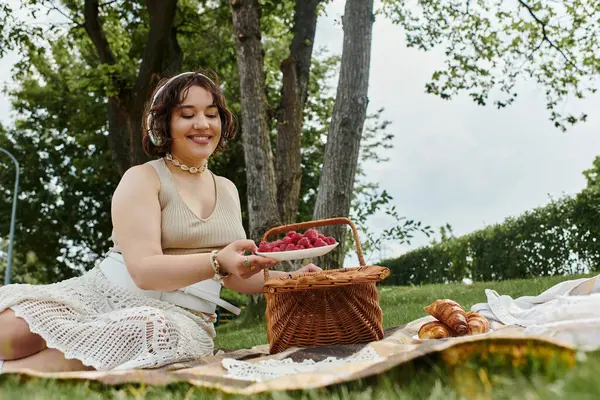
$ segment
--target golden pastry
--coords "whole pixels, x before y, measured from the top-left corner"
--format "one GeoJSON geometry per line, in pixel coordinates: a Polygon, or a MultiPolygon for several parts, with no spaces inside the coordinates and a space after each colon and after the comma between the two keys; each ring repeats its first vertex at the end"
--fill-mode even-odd
{"type": "Polygon", "coordinates": [[[476,334],[485,333],[489,331],[489,323],[488,319],[481,315],[475,312],[467,312],[466,317],[468,326],[468,330],[470,334],[476,334]]]}
{"type": "Polygon", "coordinates": [[[453,336],[451,329],[443,323],[439,321],[433,321],[425,324],[420,327],[418,334],[419,339],[436,339],[445,338],[453,336]]]}
{"type": "Polygon", "coordinates": [[[466,314],[463,308],[459,304],[452,300],[448,299],[444,299],[442,300],[437,300],[430,305],[424,308],[427,312],[441,322],[442,322],[459,335],[463,335],[467,334],[469,330],[466,318],[466,314]]]}

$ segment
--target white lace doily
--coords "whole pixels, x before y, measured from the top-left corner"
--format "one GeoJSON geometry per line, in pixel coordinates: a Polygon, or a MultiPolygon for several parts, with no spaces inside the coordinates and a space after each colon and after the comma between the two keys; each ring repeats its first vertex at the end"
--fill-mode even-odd
{"type": "Polygon", "coordinates": [[[274,379],[299,373],[322,371],[345,364],[351,364],[361,362],[381,361],[383,359],[371,346],[367,346],[357,353],[345,358],[328,357],[324,360],[316,362],[310,359],[306,359],[301,362],[295,362],[290,358],[279,360],[269,359],[254,363],[227,358],[222,360],[222,365],[229,372],[225,375],[230,378],[253,381],[262,381],[274,379]]]}

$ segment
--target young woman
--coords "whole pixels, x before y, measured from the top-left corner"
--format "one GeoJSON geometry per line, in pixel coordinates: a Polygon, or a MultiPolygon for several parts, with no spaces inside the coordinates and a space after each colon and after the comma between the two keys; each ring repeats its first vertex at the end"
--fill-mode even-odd
{"type": "MultiPolygon", "coordinates": [[[[221,285],[243,293],[261,293],[263,285],[262,269],[274,266],[277,260],[254,255],[244,256],[244,250],[257,251],[256,243],[246,238],[242,225],[239,195],[231,181],[213,174],[207,167],[208,158],[225,148],[225,142],[234,138],[236,128],[234,119],[217,84],[201,72],[188,72],[160,82],[145,110],[143,146],[146,152],[157,159],[131,168],[123,176],[112,198],[113,247],[96,267],[79,277],[48,285],[10,285],[0,288],[0,361],[0,371],[6,372],[23,368],[45,371],[62,371],[88,369],[102,370],[156,367],[213,354],[215,310],[217,304],[236,312],[235,307],[218,298],[221,285]]],[[[312,264],[301,269],[297,273],[321,270],[312,264]]],[[[273,271],[273,278],[288,273],[273,271]]]]}

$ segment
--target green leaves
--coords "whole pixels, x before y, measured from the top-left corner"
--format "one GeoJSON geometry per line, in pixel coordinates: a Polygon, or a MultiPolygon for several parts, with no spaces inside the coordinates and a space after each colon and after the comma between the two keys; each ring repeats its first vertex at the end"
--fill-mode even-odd
{"type": "Polygon", "coordinates": [[[380,265],[384,265],[392,268],[392,277],[383,284],[409,284],[455,282],[468,278],[478,281],[500,280],[580,273],[600,270],[600,191],[585,191],[574,197],[566,197],[553,201],[546,206],[531,210],[515,218],[507,218],[503,223],[491,226],[457,238],[447,238],[441,242],[411,251],[395,259],[381,261],[380,265]]]}
{"type": "MultiPolygon", "coordinates": [[[[0,145],[14,153],[22,164],[21,197],[18,205],[15,264],[15,281],[51,282],[69,277],[93,266],[95,259],[110,248],[111,221],[110,200],[119,178],[108,143],[107,98],[134,87],[148,35],[148,13],[142,1],[120,0],[101,2],[99,11],[105,33],[115,58],[115,64],[100,63],[96,50],[82,25],[83,6],[81,1],[63,1],[57,4],[68,22],[51,35],[31,36],[31,31],[22,31],[21,37],[5,36],[30,25],[20,24],[8,6],[0,5],[2,25],[0,31],[0,40],[20,50],[23,58],[14,68],[14,85],[9,93],[18,117],[15,126],[0,134],[0,145]]],[[[218,71],[230,109],[239,114],[239,83],[229,3],[180,0],[175,20],[178,43],[183,54],[183,70],[209,68],[218,71]]],[[[316,72],[311,92],[315,97],[306,110],[313,120],[313,127],[307,127],[305,136],[307,181],[306,192],[317,185],[323,138],[319,132],[329,117],[334,99],[321,95],[325,79],[331,78],[335,57],[324,56],[322,61],[316,61],[316,72]]],[[[272,2],[273,12],[263,12],[263,34],[268,42],[266,73],[271,77],[268,89],[274,109],[279,102],[280,60],[287,54],[290,38],[289,31],[294,2],[272,2]]],[[[211,170],[234,181],[243,201],[246,197],[245,168],[241,140],[229,144],[231,150],[211,160],[211,170]]],[[[0,228],[8,232],[14,173],[7,163],[0,163],[0,228]]],[[[46,12],[51,3],[42,0],[29,2],[25,10],[46,12]]],[[[244,222],[247,226],[246,202],[242,201],[244,222]]]]}
{"type": "Polygon", "coordinates": [[[587,115],[562,112],[564,103],[571,98],[584,98],[597,90],[597,79],[600,72],[600,47],[598,42],[600,35],[600,5],[597,1],[569,0],[558,2],[548,2],[539,0],[507,2],[501,0],[457,2],[452,0],[426,0],[418,2],[416,6],[403,0],[383,0],[381,12],[405,29],[407,46],[429,51],[437,46],[443,47],[446,56],[445,68],[434,72],[431,80],[425,87],[427,92],[448,100],[465,91],[478,105],[486,105],[491,101],[498,109],[510,105],[517,99],[517,82],[531,80],[543,88],[546,94],[546,107],[555,126],[564,131],[571,125],[586,120],[587,115]]]}
{"type": "MultiPolygon", "coordinates": [[[[109,148],[109,140],[115,138],[109,131],[107,103],[110,99],[125,114],[131,111],[133,93],[148,39],[149,15],[145,3],[138,0],[101,1],[99,7],[99,18],[115,63],[102,62],[83,24],[83,1],[63,1],[31,0],[24,7],[25,12],[41,15],[51,10],[62,13],[61,24],[38,26],[20,23],[7,5],[0,5],[0,52],[6,49],[18,49],[23,58],[13,68],[14,85],[8,93],[18,118],[13,126],[0,133],[0,145],[10,150],[22,164],[21,195],[18,207],[15,264],[16,281],[51,282],[66,278],[92,267],[96,258],[110,248],[111,221],[110,204],[112,193],[119,179],[116,166],[115,149],[131,153],[125,125],[139,119],[119,120],[116,124],[123,128],[114,134],[125,138],[109,148]]],[[[179,0],[173,30],[182,54],[181,70],[212,69],[218,73],[230,108],[239,116],[239,82],[229,2],[212,2],[193,0],[179,0]]],[[[312,218],[323,161],[325,142],[334,103],[335,89],[330,86],[338,72],[340,57],[317,49],[313,58],[302,135],[302,179],[298,220],[304,221],[312,218]]],[[[281,75],[280,62],[288,56],[295,0],[275,1],[263,0],[261,20],[268,94],[274,137],[276,133],[274,115],[280,102],[281,75]]],[[[409,240],[412,233],[423,229],[415,222],[399,216],[390,196],[375,185],[363,181],[364,176],[359,168],[356,188],[355,217],[360,220],[367,238],[366,220],[376,212],[386,212],[397,223],[387,229],[381,238],[375,235],[365,241],[368,250],[370,241],[377,247],[386,240],[409,240]]],[[[242,200],[242,214],[246,229],[248,218],[244,156],[241,139],[229,143],[230,150],[210,160],[210,168],[235,182],[242,200]]],[[[383,117],[383,109],[368,117],[363,141],[362,160],[387,161],[380,151],[391,146],[392,135],[387,130],[389,123],[383,117]]],[[[13,172],[6,163],[0,163],[0,230],[8,232],[13,172]]]]}
{"type": "Polygon", "coordinates": [[[587,187],[582,191],[587,192],[600,192],[600,155],[594,159],[592,168],[584,171],[583,174],[587,181],[587,187]]]}

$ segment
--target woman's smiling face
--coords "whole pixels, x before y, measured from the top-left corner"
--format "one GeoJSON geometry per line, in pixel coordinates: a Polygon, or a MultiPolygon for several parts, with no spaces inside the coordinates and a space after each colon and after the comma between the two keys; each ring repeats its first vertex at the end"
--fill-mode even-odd
{"type": "Polygon", "coordinates": [[[221,134],[221,120],[218,108],[214,101],[213,96],[210,92],[199,86],[191,86],[182,100],[172,111],[170,124],[172,141],[170,150],[174,157],[189,166],[199,166],[214,152],[219,142],[221,134]]]}

